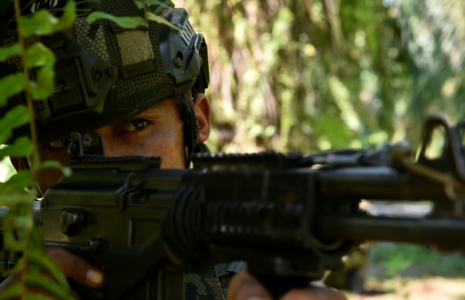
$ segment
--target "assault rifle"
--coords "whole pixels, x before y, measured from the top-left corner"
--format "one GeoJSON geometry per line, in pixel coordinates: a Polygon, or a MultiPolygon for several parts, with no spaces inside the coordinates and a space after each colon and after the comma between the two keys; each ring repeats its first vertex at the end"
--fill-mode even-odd
{"type": "Polygon", "coordinates": [[[355,150],[325,152],[307,156],[269,152],[254,154],[200,154],[194,157],[194,170],[161,170],[161,158],[139,157],[103,158],[102,137],[74,134],[70,138],[68,149],[72,159],[73,176],[62,179],[56,187],[50,189],[37,207],[38,221],[48,246],[64,248],[87,259],[105,271],[103,299],[143,299],[176,300],[184,298],[184,272],[211,267],[216,263],[237,260],[247,261],[249,270],[277,294],[320,278],[326,270],[341,268],[341,258],[362,241],[377,240],[426,244],[449,250],[464,250],[465,222],[463,202],[465,191],[464,151],[461,137],[465,123],[450,128],[440,116],[430,116],[426,122],[421,150],[417,160],[413,161],[413,150],[406,144],[388,145],[377,151],[355,150]],[[359,210],[360,199],[379,200],[431,200],[434,204],[433,212],[424,218],[395,218],[371,216],[359,210]],[[425,155],[436,129],[444,132],[445,144],[440,155],[434,159],[425,155]]]}

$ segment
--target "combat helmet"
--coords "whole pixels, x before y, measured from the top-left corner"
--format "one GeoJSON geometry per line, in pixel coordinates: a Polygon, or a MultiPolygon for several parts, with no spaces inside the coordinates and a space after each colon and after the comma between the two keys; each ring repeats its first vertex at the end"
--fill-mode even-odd
{"type": "MultiPolygon", "coordinates": [[[[185,125],[184,132],[186,151],[188,155],[203,148],[198,143],[198,128],[191,95],[204,92],[209,83],[207,47],[202,34],[195,32],[188,19],[189,15],[185,9],[175,8],[170,0],[162,0],[159,4],[151,5],[147,8],[155,14],[169,21],[180,30],[150,20],[147,26],[140,26],[135,29],[126,29],[109,20],[100,20],[90,24],[86,20],[87,15],[94,10],[101,11],[117,16],[144,16],[144,11],[138,8],[134,0],[81,0],[76,2],[78,16],[73,28],[50,36],[40,38],[41,42],[54,51],[57,59],[56,65],[55,94],[45,101],[35,101],[34,108],[39,142],[47,142],[65,137],[72,132],[83,132],[108,125],[131,117],[165,99],[175,98],[185,125]]],[[[0,44],[4,47],[16,43],[16,22],[11,4],[0,17],[0,44]]],[[[32,14],[41,9],[47,9],[59,17],[68,0],[25,0],[21,2],[22,15],[32,14]]],[[[4,76],[22,69],[19,57],[13,57],[0,66],[0,76],[4,76]]],[[[7,106],[3,111],[25,102],[24,97],[16,97],[9,100],[7,106]]],[[[29,129],[25,126],[15,131],[13,135],[27,134],[29,129]]],[[[34,70],[31,70],[31,78],[35,76],[34,70]]],[[[30,43],[35,41],[25,40],[30,43]]]]}

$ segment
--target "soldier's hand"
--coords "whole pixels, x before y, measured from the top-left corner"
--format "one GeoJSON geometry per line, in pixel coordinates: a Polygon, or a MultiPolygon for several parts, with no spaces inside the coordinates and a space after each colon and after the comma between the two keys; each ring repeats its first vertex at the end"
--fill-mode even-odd
{"type": "Polygon", "coordinates": [[[84,259],[73,254],[63,249],[59,248],[47,248],[47,254],[56,260],[60,266],[65,276],[81,284],[86,285],[90,287],[101,287],[103,283],[103,272],[99,269],[88,262],[84,259]]]}
{"type": "MultiPolygon", "coordinates": [[[[57,261],[66,277],[70,278],[79,283],[92,287],[101,287],[103,283],[103,272],[85,260],[61,248],[49,248],[46,253],[57,261]]],[[[0,284],[0,292],[6,289],[10,285],[20,280],[19,276],[11,275],[0,284]]],[[[46,291],[39,291],[41,293],[57,299],[54,295],[46,291]]],[[[77,295],[73,295],[76,299],[80,299],[77,295]]],[[[37,291],[39,290],[35,289],[33,290],[37,291]]]]}
{"type": "MultiPolygon", "coordinates": [[[[244,270],[235,275],[231,280],[228,290],[227,300],[273,300],[272,297],[265,287],[254,277],[244,270]]],[[[327,288],[319,287],[309,287],[305,288],[293,289],[284,295],[281,299],[282,300],[346,300],[346,297],[341,293],[327,288]]],[[[273,299],[275,300],[280,300],[280,299],[273,299]]]]}

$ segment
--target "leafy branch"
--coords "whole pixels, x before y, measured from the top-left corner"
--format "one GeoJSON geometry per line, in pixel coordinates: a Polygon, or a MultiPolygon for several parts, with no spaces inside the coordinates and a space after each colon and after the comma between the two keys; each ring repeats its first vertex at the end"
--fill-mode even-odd
{"type": "MultiPolygon", "coordinates": [[[[29,123],[31,135],[31,139],[25,136],[17,138],[8,146],[0,149],[0,160],[7,156],[18,157],[29,157],[34,167],[32,173],[28,171],[20,171],[5,182],[0,184],[0,206],[6,206],[10,209],[2,221],[5,257],[5,261],[9,259],[9,253],[16,252],[21,253],[21,257],[13,268],[2,274],[2,276],[14,275],[20,280],[12,284],[0,295],[0,300],[13,298],[30,299],[54,299],[49,296],[38,294],[37,290],[45,291],[62,299],[72,299],[69,286],[65,277],[57,263],[45,254],[45,247],[39,229],[34,227],[34,212],[33,208],[36,191],[34,184],[34,179],[38,171],[48,167],[63,168],[56,162],[41,162],[37,147],[37,138],[33,107],[33,100],[38,101],[45,100],[53,94],[55,73],[53,68],[55,61],[55,57],[52,51],[39,42],[26,46],[25,39],[33,36],[48,35],[73,25],[76,18],[76,4],[71,0],[65,6],[63,16],[59,19],[45,10],[26,16],[21,16],[19,0],[14,0],[13,4],[17,23],[17,43],[9,47],[0,48],[0,62],[4,62],[16,55],[21,58],[21,71],[6,76],[0,80],[0,108],[6,105],[8,99],[22,92],[26,100],[26,106],[20,104],[8,111],[4,117],[0,119],[0,144],[5,144],[10,140],[14,129],[29,123]],[[30,79],[30,69],[37,69],[35,81],[30,79]],[[44,272],[50,276],[43,276],[44,272]]],[[[64,174],[69,173],[68,169],[63,169],[64,174]]]]}
{"type": "MultiPolygon", "coordinates": [[[[18,97],[21,92],[27,105],[18,105],[8,111],[0,120],[0,145],[8,143],[12,137],[14,129],[29,123],[31,137],[24,136],[16,139],[6,147],[0,147],[0,160],[8,156],[15,157],[28,157],[32,168],[31,172],[22,170],[0,185],[0,206],[6,206],[10,209],[2,220],[5,260],[9,259],[11,253],[21,253],[21,257],[13,268],[2,274],[2,276],[12,275],[20,279],[8,287],[0,296],[0,300],[18,298],[23,299],[54,299],[50,295],[63,299],[72,299],[66,278],[55,261],[45,254],[45,246],[39,229],[34,226],[34,201],[37,191],[34,182],[39,171],[49,168],[60,169],[66,177],[70,174],[70,168],[63,168],[58,161],[40,161],[35,124],[33,101],[42,101],[52,96],[54,89],[54,65],[56,60],[53,52],[40,42],[28,45],[29,38],[52,34],[73,25],[76,19],[76,4],[72,1],[68,1],[59,19],[46,10],[41,10],[31,15],[21,16],[20,0],[13,0],[17,26],[17,43],[8,47],[0,48],[0,62],[8,62],[15,57],[21,57],[21,70],[0,79],[0,108],[4,107],[11,97],[18,97]],[[30,70],[34,70],[35,78],[31,81],[30,70]]],[[[150,20],[181,30],[159,15],[167,9],[174,9],[172,1],[137,0],[136,5],[145,11],[144,17],[118,17],[99,11],[92,12],[87,18],[89,23],[103,18],[112,21],[124,28],[136,28],[140,26],[147,26],[150,20]]]]}
{"type": "Polygon", "coordinates": [[[135,2],[139,9],[145,10],[145,18],[139,17],[119,17],[103,12],[97,11],[93,12],[87,17],[87,21],[91,23],[101,19],[109,20],[115,23],[119,26],[126,29],[133,29],[141,26],[148,27],[148,21],[154,21],[168,26],[173,28],[177,30],[183,30],[177,27],[170,22],[164,18],[158,15],[161,11],[166,8],[170,9],[174,8],[174,4],[170,1],[146,0],[137,0],[135,2]],[[149,8],[153,6],[157,7],[156,11],[151,11],[149,8]]]}

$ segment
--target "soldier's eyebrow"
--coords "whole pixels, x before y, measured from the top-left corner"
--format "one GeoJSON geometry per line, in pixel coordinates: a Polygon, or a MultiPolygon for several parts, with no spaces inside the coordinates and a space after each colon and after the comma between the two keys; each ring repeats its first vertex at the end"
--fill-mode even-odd
{"type": "Polygon", "coordinates": [[[141,113],[146,112],[153,112],[153,111],[157,112],[161,112],[169,108],[170,104],[169,105],[169,101],[165,100],[163,100],[159,102],[150,107],[141,113]]]}

